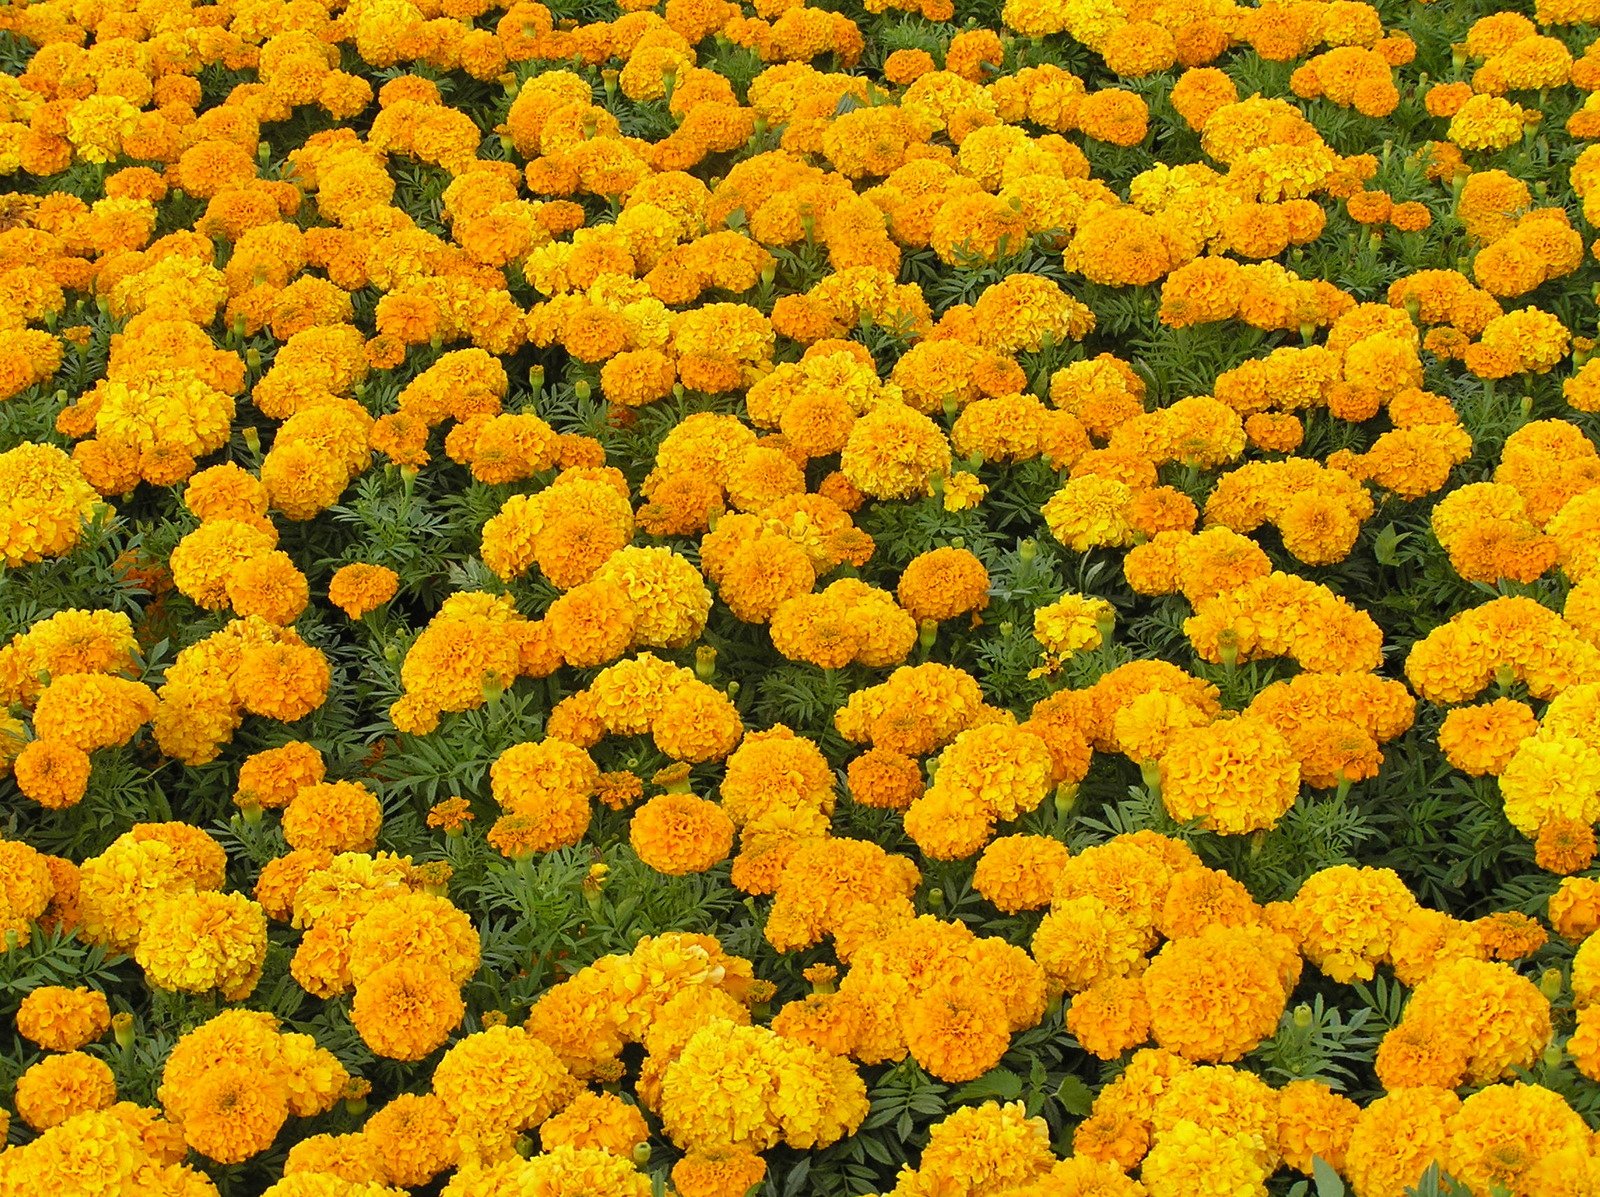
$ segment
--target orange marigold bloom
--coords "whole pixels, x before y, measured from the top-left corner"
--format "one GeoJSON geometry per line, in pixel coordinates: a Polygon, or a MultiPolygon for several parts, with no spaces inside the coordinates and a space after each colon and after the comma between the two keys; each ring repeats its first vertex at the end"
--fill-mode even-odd
{"type": "Polygon", "coordinates": [[[42,986],[31,991],[23,998],[16,1015],[16,1026],[19,1034],[47,1051],[72,1052],[102,1037],[110,1026],[110,1012],[105,994],[82,987],[71,989],[59,986],[42,986]]]}
{"type": "Polygon", "coordinates": [[[629,841],[639,859],[656,871],[672,876],[705,872],[728,857],[732,849],[734,825],[718,804],[691,794],[665,793],[651,799],[635,811],[630,822],[629,841]]]}
{"type": "Polygon", "coordinates": [[[392,599],[398,591],[398,574],[388,567],[359,563],[342,566],[330,580],[328,593],[329,601],[342,610],[352,620],[358,619],[392,599]]]}

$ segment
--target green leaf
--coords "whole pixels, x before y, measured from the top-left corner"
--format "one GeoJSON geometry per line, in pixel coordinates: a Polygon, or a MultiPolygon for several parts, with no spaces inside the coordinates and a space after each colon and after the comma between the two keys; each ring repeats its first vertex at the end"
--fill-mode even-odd
{"type": "Polygon", "coordinates": [[[1094,1095],[1085,1083],[1075,1076],[1068,1076],[1062,1082],[1056,1093],[1057,1098],[1068,1112],[1079,1117],[1088,1117],[1093,1105],[1094,1095]]]}
{"type": "Polygon", "coordinates": [[[1344,1183],[1332,1166],[1320,1156],[1314,1156],[1313,1161],[1313,1176],[1316,1186],[1317,1197],[1344,1197],[1346,1190],[1344,1183]]]}
{"type": "Polygon", "coordinates": [[[953,1099],[959,1102],[974,1102],[990,1100],[1011,1101],[1021,1099],[1024,1083],[1021,1077],[1005,1068],[996,1068],[967,1084],[955,1092],[953,1099]]]}
{"type": "Polygon", "coordinates": [[[1394,524],[1390,523],[1378,531],[1374,539],[1374,556],[1380,564],[1391,567],[1400,566],[1401,560],[1397,551],[1401,542],[1410,534],[1396,531],[1394,524]]]}

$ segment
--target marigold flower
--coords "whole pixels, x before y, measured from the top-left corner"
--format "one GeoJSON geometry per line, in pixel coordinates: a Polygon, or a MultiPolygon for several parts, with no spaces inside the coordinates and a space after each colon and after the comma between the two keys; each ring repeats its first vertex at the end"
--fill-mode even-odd
{"type": "Polygon", "coordinates": [[[672,876],[704,872],[726,859],[732,850],[734,824],[717,804],[690,794],[666,793],[651,799],[635,811],[629,825],[630,844],[641,860],[655,871],[672,876]]]}
{"type": "Polygon", "coordinates": [[[110,1027],[110,1010],[104,994],[84,987],[70,989],[60,986],[42,986],[29,991],[20,1004],[16,1016],[17,1032],[46,1051],[73,1052],[102,1037],[110,1027]]]}
{"type": "Polygon", "coordinates": [[[392,599],[398,590],[398,575],[388,567],[357,563],[340,567],[329,581],[328,599],[351,619],[358,619],[392,599]]]}
{"type": "Polygon", "coordinates": [[[48,1056],[28,1068],[17,1078],[14,1099],[18,1116],[34,1131],[45,1131],[76,1115],[109,1107],[116,1101],[116,1086],[110,1067],[102,1060],[77,1051],[48,1056]]]}
{"type": "Polygon", "coordinates": [[[64,809],[80,802],[86,792],[91,772],[90,757],[82,749],[65,740],[42,739],[29,741],[12,762],[12,771],[18,788],[24,795],[48,809],[64,809]]]}
{"type": "Polygon", "coordinates": [[[421,1060],[444,1043],[466,1013],[459,990],[444,970],[428,962],[398,960],[382,965],[357,982],[351,1013],[352,1021],[364,1042],[379,1056],[404,1061],[421,1060]]]}

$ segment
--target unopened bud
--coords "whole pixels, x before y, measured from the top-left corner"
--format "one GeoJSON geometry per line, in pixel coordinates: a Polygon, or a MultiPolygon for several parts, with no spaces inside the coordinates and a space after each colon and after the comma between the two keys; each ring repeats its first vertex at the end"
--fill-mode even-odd
{"type": "Polygon", "coordinates": [[[1056,787],[1054,798],[1054,806],[1058,816],[1065,817],[1071,814],[1076,804],[1079,792],[1079,788],[1076,783],[1064,782],[1056,787]]]}
{"type": "Polygon", "coordinates": [[[651,1156],[651,1148],[649,1144],[641,1142],[635,1145],[631,1153],[631,1157],[636,1166],[641,1168],[649,1163],[651,1156]]]}
{"type": "Polygon", "coordinates": [[[574,393],[581,400],[587,400],[590,396],[592,392],[592,387],[587,379],[580,378],[574,385],[574,393]]]}
{"type": "Polygon", "coordinates": [[[701,646],[696,649],[694,668],[696,675],[701,681],[710,681],[714,675],[717,656],[717,650],[710,646],[701,646]]]}
{"type": "Polygon", "coordinates": [[[134,1019],[131,1013],[119,1012],[111,1017],[111,1025],[115,1040],[120,1048],[127,1050],[131,1048],[134,1042],[134,1019]]]}
{"type": "Polygon", "coordinates": [[[1296,1027],[1303,1030],[1311,1026],[1313,1017],[1311,1007],[1304,1003],[1297,1005],[1293,1013],[1293,1022],[1296,1027]]]}
{"type": "Polygon", "coordinates": [[[1563,986],[1563,978],[1560,968],[1547,968],[1541,975],[1539,983],[1539,989],[1546,999],[1553,1002],[1560,996],[1563,986]]]}
{"type": "Polygon", "coordinates": [[[924,651],[931,650],[937,638],[938,626],[937,622],[931,619],[923,619],[919,626],[919,644],[924,651]]]}

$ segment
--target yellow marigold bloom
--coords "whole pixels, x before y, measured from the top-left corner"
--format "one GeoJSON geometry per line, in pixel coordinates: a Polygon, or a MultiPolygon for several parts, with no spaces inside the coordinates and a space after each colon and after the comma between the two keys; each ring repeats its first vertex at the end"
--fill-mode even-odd
{"type": "MultiPolygon", "coordinates": [[[[1506,964],[1462,958],[1440,966],[1416,987],[1401,1024],[1384,1039],[1411,1029],[1440,1038],[1458,1051],[1466,1083],[1481,1085],[1497,1080],[1519,1067],[1529,1067],[1550,1042],[1552,1034],[1550,1004],[1533,982],[1518,975],[1506,964]]],[[[1438,1083],[1454,1088],[1455,1078],[1442,1075],[1438,1083]]]]}
{"type": "Polygon", "coordinates": [[[1562,880],[1549,902],[1548,917],[1552,927],[1559,935],[1571,942],[1580,942],[1600,929],[1600,881],[1584,878],[1567,877],[1562,880]]]}
{"type": "Polygon", "coordinates": [[[400,1094],[369,1117],[362,1129],[362,1134],[371,1144],[392,1183],[410,1188],[427,1184],[438,1174],[456,1163],[459,1151],[453,1135],[454,1120],[441,1098],[431,1094],[400,1094]]]}
{"type": "Polygon", "coordinates": [[[429,962],[401,959],[379,966],[357,981],[351,1019],[363,1041],[379,1056],[404,1061],[419,1061],[442,1045],[466,1013],[458,987],[443,969],[429,962]]]}
{"type": "Polygon", "coordinates": [[[946,547],[920,554],[909,563],[902,575],[896,593],[901,605],[916,619],[942,621],[986,608],[989,596],[989,575],[981,561],[968,550],[946,547]]]}
{"type": "Polygon", "coordinates": [[[59,986],[41,986],[30,991],[20,1003],[16,1016],[16,1025],[19,1034],[47,1051],[72,1052],[102,1037],[110,1026],[110,1010],[104,994],[82,987],[71,989],[59,986]]]}
{"type": "Polygon", "coordinates": [[[1194,936],[1170,942],[1154,957],[1144,975],[1145,992],[1151,1008],[1152,1035],[1161,1046],[1195,1061],[1224,1062],[1239,1059],[1275,1031],[1291,989],[1299,976],[1299,963],[1295,959],[1288,976],[1283,975],[1282,960],[1293,959],[1292,943],[1266,929],[1213,927],[1194,936]]]}
{"type": "Polygon", "coordinates": [[[728,857],[733,846],[734,824],[718,804],[690,794],[667,793],[656,796],[635,810],[629,825],[629,842],[639,859],[655,871],[671,876],[706,872],[728,857]]]}
{"type": "Polygon", "coordinates": [[[1504,772],[1522,742],[1538,731],[1538,722],[1529,706],[1516,700],[1501,698],[1485,704],[1453,709],[1446,716],[1439,730],[1439,745],[1451,764],[1473,776],[1498,775],[1504,772]]]}
{"type": "Polygon", "coordinates": [[[1355,1102],[1333,1091],[1322,1082],[1311,1080],[1291,1081],[1278,1091],[1278,1117],[1277,1144],[1286,1165],[1308,1176],[1313,1175],[1313,1159],[1320,1158],[1342,1174],[1349,1142],[1362,1110],[1355,1102]]]}
{"type": "Polygon", "coordinates": [[[691,1149],[746,1146],[752,1150],[765,1150],[781,1141],[804,1150],[826,1146],[854,1131],[868,1112],[864,1085],[852,1064],[804,1044],[779,1038],[765,1029],[715,1021],[695,1033],[666,1071],[661,1090],[661,1113],[665,1132],[673,1141],[691,1149]]]}
{"type": "Polygon", "coordinates": [[[562,1146],[604,1151],[630,1159],[637,1146],[648,1141],[651,1133],[638,1107],[627,1103],[615,1094],[586,1091],[577,1096],[565,1109],[549,1118],[540,1128],[540,1142],[547,1150],[562,1146]]]}
{"type": "Polygon", "coordinates": [[[634,608],[626,590],[619,584],[608,581],[589,581],[568,591],[551,604],[546,617],[555,647],[567,663],[582,668],[605,665],[623,655],[634,643],[634,608]]]}
{"type": "Polygon", "coordinates": [[[721,1197],[725,1194],[749,1190],[760,1183],[766,1174],[766,1163],[759,1154],[742,1148],[715,1148],[703,1151],[690,1151],[672,1169],[672,1181],[680,1197],[721,1197]]]}
{"type": "Polygon", "coordinates": [[[565,1106],[575,1092],[574,1080],[552,1050],[520,1028],[500,1025],[462,1039],[448,1050],[434,1071],[433,1089],[455,1122],[455,1138],[463,1156],[485,1159],[504,1158],[521,1131],[539,1126],[554,1111],[565,1106]]]}
{"type": "Polygon", "coordinates": [[[1053,535],[1063,544],[1080,554],[1094,547],[1122,547],[1132,543],[1133,530],[1128,518],[1128,508],[1135,494],[1130,488],[1114,479],[1093,475],[1085,475],[1068,480],[1044,506],[1043,515],[1053,535]]]}
{"type": "Polygon", "coordinates": [[[1151,1010],[1142,979],[1134,977],[1112,977],[1101,980],[1073,997],[1067,1013],[1067,1027],[1085,1051],[1101,1059],[1112,1060],[1149,1041],[1151,1034],[1151,1010]]]}
{"type": "Polygon", "coordinates": [[[1264,720],[1245,715],[1177,733],[1160,759],[1161,797],[1168,811],[1179,821],[1201,820],[1203,824],[1223,834],[1240,834],[1271,827],[1293,805],[1299,790],[1300,770],[1288,742],[1264,720]]]}
{"type": "Polygon", "coordinates": [[[144,921],[134,954],[149,983],[162,989],[201,993],[217,990],[229,1001],[240,1001],[252,992],[259,980],[267,946],[266,918],[261,906],[240,894],[199,893],[171,898],[156,904],[144,921]]]}
{"type": "Polygon", "coordinates": [[[1197,867],[1178,870],[1172,879],[1158,916],[1158,929],[1166,938],[1176,940],[1199,935],[1214,927],[1250,927],[1264,922],[1263,910],[1253,899],[1243,885],[1221,870],[1197,867]]]}
{"type": "Polygon", "coordinates": [[[1185,1119],[1156,1135],[1149,1154],[1145,1157],[1140,1177],[1150,1197],[1174,1197],[1201,1192],[1264,1193],[1264,1184],[1271,1167],[1263,1163],[1254,1137],[1224,1128],[1204,1127],[1185,1119]]]}
{"type": "Polygon", "coordinates": [[[324,780],[326,769],[321,753],[314,745],[299,741],[291,741],[279,747],[252,754],[241,765],[234,795],[235,804],[243,808],[254,807],[270,809],[281,809],[288,806],[301,788],[318,784],[324,780]]]}
{"type": "Polygon", "coordinates": [[[1490,954],[1475,924],[1455,919],[1441,912],[1419,907],[1411,912],[1396,928],[1389,954],[1397,978],[1404,984],[1414,986],[1444,962],[1460,958],[1487,959],[1490,954]]]}
{"type": "Polygon", "coordinates": [[[192,893],[196,885],[192,876],[185,872],[177,853],[165,842],[135,840],[131,835],[120,837],[105,852],[82,863],[80,876],[83,925],[81,931],[86,939],[130,954],[139,937],[142,924],[157,904],[168,898],[192,893]]]}
{"type": "Polygon", "coordinates": [[[325,869],[333,862],[333,854],[325,849],[305,849],[288,853],[266,863],[259,874],[254,896],[269,917],[276,921],[288,923],[293,917],[295,897],[301,885],[311,873],[325,869]]]}
{"type": "Polygon", "coordinates": [[[1522,137],[1524,126],[1539,121],[1541,114],[1496,96],[1479,94],[1466,101],[1451,119],[1448,132],[1449,140],[1465,150],[1500,150],[1516,143],[1522,137]]]}
{"type": "Polygon", "coordinates": [[[194,1080],[182,1124],[185,1140],[195,1151],[221,1164],[239,1164],[267,1150],[288,1117],[288,1091],[282,1079],[263,1074],[242,1063],[224,1063],[206,1069],[194,1080]]]}
{"type": "Polygon", "coordinates": [[[226,586],[228,577],[238,564],[273,551],[277,538],[257,528],[233,519],[219,518],[205,523],[185,536],[173,550],[169,563],[175,583],[180,592],[201,606],[211,610],[219,610],[228,605],[226,586]]]}
{"type": "Polygon", "coordinates": [[[64,809],[80,802],[86,792],[91,770],[91,760],[84,750],[64,740],[42,739],[28,742],[12,762],[12,771],[18,788],[24,795],[48,809],[64,809]]]}
{"type": "Polygon", "coordinates": [[[1370,980],[1376,964],[1386,958],[1398,926],[1417,906],[1416,900],[1393,870],[1336,866],[1318,872],[1304,882],[1292,903],[1292,927],[1305,957],[1335,981],[1370,980]]]}
{"type": "Polygon", "coordinates": [[[351,619],[358,619],[392,599],[398,590],[398,575],[388,567],[357,563],[340,567],[329,582],[329,601],[342,610],[351,619]]]}
{"type": "Polygon", "coordinates": [[[1508,820],[1526,836],[1535,837],[1542,826],[1559,818],[1572,819],[1587,826],[1600,818],[1600,751],[1574,736],[1556,735],[1550,738],[1530,737],[1519,744],[1500,774],[1500,787],[1508,820]]]}
{"type": "Polygon", "coordinates": [[[377,796],[361,783],[345,781],[310,785],[300,788],[284,812],[282,823],[283,833],[292,848],[321,848],[335,852],[367,852],[373,849],[382,819],[381,808],[377,796]]]}
{"type": "Polygon", "coordinates": [[[1042,1118],[1028,1118],[1023,1102],[1000,1104],[991,1100],[979,1105],[959,1108],[929,1130],[929,1141],[915,1170],[904,1169],[896,1194],[942,1191],[969,1195],[986,1192],[1005,1192],[1046,1178],[1056,1161],[1050,1149],[1048,1129],[1042,1118]]]}
{"type": "MultiPolygon", "coordinates": [[[[331,671],[327,658],[320,650],[295,639],[271,644],[259,644],[248,647],[241,653],[234,679],[235,690],[243,707],[252,713],[289,722],[297,721],[322,705],[326,698],[331,679],[331,671]]],[[[284,636],[294,637],[292,630],[284,636]]]]}
{"type": "Polygon", "coordinates": [[[901,1014],[902,1032],[912,1057],[931,1074],[947,1082],[958,1083],[974,1079],[998,1065],[1010,1043],[1010,1029],[1002,1000],[982,985],[950,983],[935,986],[912,999],[901,1014]]]}
{"type": "Polygon", "coordinates": [[[228,518],[247,522],[266,516],[269,504],[267,489],[259,480],[231,461],[196,472],[190,477],[184,491],[183,501],[186,507],[203,522],[211,519],[228,518]]]}
{"type": "Polygon", "coordinates": [[[441,969],[456,986],[462,984],[476,972],[480,961],[479,937],[468,915],[451,904],[447,898],[428,893],[408,893],[377,903],[354,922],[349,931],[349,974],[357,984],[383,966],[398,961],[429,964],[441,969]]]}
{"type": "Polygon", "coordinates": [[[14,1098],[17,1114],[34,1131],[43,1131],[60,1124],[75,1115],[107,1108],[116,1101],[116,1089],[111,1070],[102,1060],[73,1050],[66,1054],[47,1056],[23,1072],[17,1079],[14,1098]]]}
{"type": "Polygon", "coordinates": [[[55,446],[26,442],[0,455],[0,526],[0,560],[13,567],[68,553],[77,543],[85,525],[103,505],[94,489],[85,480],[73,460],[55,446]]]}
{"type": "Polygon", "coordinates": [[[1086,895],[1055,901],[1032,938],[1032,954],[1051,979],[1073,993],[1085,991],[1101,981],[1144,971],[1144,938],[1137,926],[1097,897],[1086,895]]]}
{"type": "Polygon", "coordinates": [[[1012,835],[994,839],[984,850],[973,873],[973,887],[996,907],[1008,914],[1049,906],[1058,877],[1070,854],[1065,844],[1048,836],[1012,835]]]}
{"type": "Polygon", "coordinates": [[[1066,656],[1099,648],[1115,617],[1114,609],[1103,599],[1074,594],[1067,594],[1050,604],[1035,609],[1033,630],[1035,638],[1051,653],[1066,656]]]}
{"type": "Polygon", "coordinates": [[[711,596],[701,575],[686,559],[666,548],[624,548],[609,556],[594,576],[594,581],[614,583],[626,592],[634,608],[634,644],[641,647],[678,648],[694,641],[702,631],[711,606],[711,596]]]}
{"type": "Polygon", "coordinates": [[[294,622],[309,601],[309,587],[305,577],[285,552],[275,550],[239,562],[228,572],[225,587],[229,602],[240,617],[256,615],[278,626],[286,626],[294,622]]]}
{"type": "Polygon", "coordinates": [[[687,680],[668,691],[659,714],[651,726],[652,737],[658,749],[674,760],[696,763],[722,759],[732,752],[743,734],[744,727],[737,709],[725,693],[697,680],[687,680]]]}
{"type": "Polygon", "coordinates": [[[905,830],[925,853],[936,859],[952,859],[972,855],[986,843],[997,821],[1008,821],[1036,808],[1052,787],[1055,764],[1048,742],[1027,728],[992,723],[963,730],[940,757],[933,784],[909,806],[905,816],[905,830]]]}
{"type": "Polygon", "coordinates": [[[88,752],[125,743],[156,713],[156,695],[146,685],[123,678],[84,673],[66,676],[52,681],[38,700],[33,719],[35,734],[42,739],[59,741],[88,752]]]}
{"type": "Polygon", "coordinates": [[[1536,863],[1545,870],[1560,875],[1575,873],[1587,867],[1594,859],[1597,849],[1597,841],[1593,826],[1574,818],[1558,816],[1542,824],[1536,838],[1536,863]]]}
{"type": "Polygon", "coordinates": [[[1492,1085],[1466,1098],[1450,1119],[1447,1127],[1449,1136],[1440,1165],[1459,1180],[1477,1190],[1488,1191],[1497,1186],[1509,1192],[1524,1191],[1536,1166],[1561,1152],[1586,1147],[1590,1137],[1588,1127],[1557,1093],[1540,1086],[1518,1083],[1507,1085],[1492,1085]]]}
{"type": "MultiPolygon", "coordinates": [[[[915,758],[886,748],[872,748],[852,760],[848,769],[848,786],[851,798],[863,805],[884,809],[905,810],[925,792],[922,769],[915,758]]],[[[726,784],[723,790],[726,802],[726,784]]]]}
{"type": "MultiPolygon", "coordinates": [[[[289,1150],[282,1166],[285,1182],[296,1175],[306,1178],[310,1174],[323,1173],[357,1185],[380,1184],[386,1175],[382,1160],[370,1140],[359,1132],[344,1135],[321,1134],[302,1139],[289,1150]]],[[[314,1183],[308,1179],[303,1183],[314,1183]]]]}
{"type": "Polygon", "coordinates": [[[904,405],[886,403],[870,410],[855,423],[844,446],[839,466],[847,479],[863,493],[878,499],[902,499],[930,493],[931,479],[948,474],[951,462],[951,451],[945,436],[930,418],[904,405]]]}

